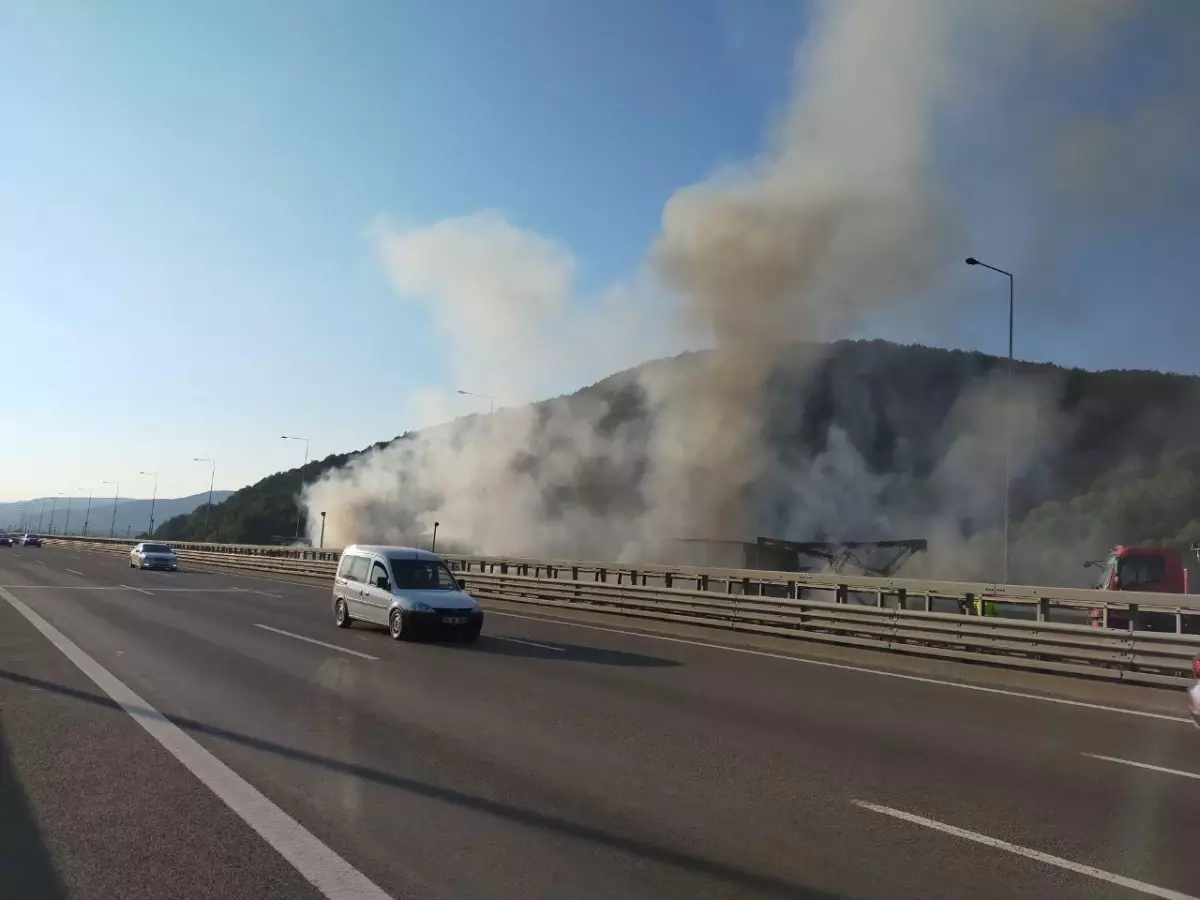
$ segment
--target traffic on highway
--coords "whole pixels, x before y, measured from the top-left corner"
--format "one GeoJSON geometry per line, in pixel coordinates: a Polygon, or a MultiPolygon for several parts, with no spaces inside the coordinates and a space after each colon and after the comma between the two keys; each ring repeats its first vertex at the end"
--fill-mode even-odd
{"type": "Polygon", "coordinates": [[[1191,847],[1200,822],[1198,737],[1177,690],[1099,685],[1029,673],[1004,673],[749,637],[728,643],[693,629],[495,603],[473,643],[439,633],[398,647],[387,611],[460,608],[463,587],[433,554],[383,547],[347,548],[337,583],[231,572],[206,564],[131,573],[121,555],[56,545],[0,556],[0,784],[19,785],[3,792],[0,896],[25,897],[813,897],[1195,897],[1200,885],[1200,863],[1191,847]],[[375,607],[345,603],[352,584],[364,590],[377,563],[394,593],[375,607]]]}

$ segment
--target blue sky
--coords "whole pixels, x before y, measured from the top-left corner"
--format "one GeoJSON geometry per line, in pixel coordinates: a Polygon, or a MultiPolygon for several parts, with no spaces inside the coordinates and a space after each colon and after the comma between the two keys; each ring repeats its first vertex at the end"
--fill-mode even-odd
{"type": "MultiPolygon", "coordinates": [[[[217,457],[219,487],[235,488],[300,461],[301,448],[280,434],[309,435],[314,457],[358,448],[427,422],[413,394],[490,387],[456,383],[446,338],[422,307],[398,302],[370,237],[373,222],[420,225],[490,209],[571,249],[577,301],[636,271],[658,230],[663,205],[676,189],[760,152],[773,120],[788,102],[793,54],[808,22],[806,4],[776,0],[606,0],[602,3],[360,0],[351,6],[298,0],[154,4],[136,1],[8,0],[0,9],[0,361],[7,376],[31,387],[0,390],[0,431],[24,462],[0,467],[0,501],[75,490],[118,478],[124,495],[146,496],[151,485],[138,471],[159,471],[161,495],[177,496],[207,489],[207,468],[192,457],[217,457]]],[[[1187,329],[1167,327],[1137,338],[1115,323],[1131,297],[1160,322],[1197,324],[1183,288],[1194,238],[1168,231],[1122,257],[1100,242],[1067,260],[1076,305],[1042,315],[1036,291],[1019,318],[1018,355],[1092,367],[1133,366],[1200,371],[1187,329]]],[[[963,316],[951,327],[904,320],[878,324],[882,335],[1002,351],[1004,286],[973,271],[961,281],[963,316]]],[[[961,167],[954,171],[973,221],[972,235],[997,265],[1024,252],[1003,191],[979,184],[961,167]]],[[[542,382],[548,390],[579,387],[574,370],[542,382]]],[[[478,408],[477,401],[457,397],[461,414],[478,408]]]]}

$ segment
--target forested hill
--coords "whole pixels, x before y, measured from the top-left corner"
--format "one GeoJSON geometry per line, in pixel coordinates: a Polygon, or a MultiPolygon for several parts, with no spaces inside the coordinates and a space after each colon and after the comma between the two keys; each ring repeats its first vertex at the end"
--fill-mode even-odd
{"type": "MultiPolygon", "coordinates": [[[[1004,360],[982,354],[868,341],[843,341],[824,349],[817,363],[798,349],[796,363],[782,362],[767,387],[764,440],[781,461],[810,461],[841,445],[863,471],[850,473],[856,483],[876,478],[880,483],[878,503],[895,513],[883,518],[908,523],[953,509],[953,527],[966,539],[993,525],[996,447],[1004,433],[999,397],[1005,396],[1004,360]],[[977,489],[983,500],[965,497],[977,489]]],[[[1093,372],[1018,362],[1013,388],[1019,402],[1014,417],[1013,541],[1045,556],[1049,547],[1070,544],[1063,554],[1101,554],[1110,543],[1200,541],[1200,378],[1143,371],[1093,372]]],[[[213,509],[209,536],[220,541],[263,542],[295,532],[297,489],[331,467],[342,467],[356,454],[342,454],[271,476],[238,492],[213,509]]],[[[570,396],[543,402],[548,406],[602,402],[610,405],[605,428],[647,417],[647,405],[634,371],[617,374],[570,396]]],[[[165,522],[155,534],[166,540],[200,540],[204,535],[201,511],[165,522]]],[[[596,503],[618,504],[625,485],[609,481],[596,503]]],[[[646,364],[670,368],[695,362],[699,354],[646,364]]],[[[834,537],[877,537],[862,532],[834,537]]],[[[804,504],[802,492],[786,502],[804,504]]]]}

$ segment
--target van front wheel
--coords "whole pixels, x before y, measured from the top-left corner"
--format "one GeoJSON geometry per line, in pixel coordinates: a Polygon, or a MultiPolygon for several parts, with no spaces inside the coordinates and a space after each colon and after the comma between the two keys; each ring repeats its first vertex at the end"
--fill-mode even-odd
{"type": "Polygon", "coordinates": [[[399,641],[405,639],[403,617],[400,610],[393,610],[389,618],[389,629],[392,639],[399,641]]]}

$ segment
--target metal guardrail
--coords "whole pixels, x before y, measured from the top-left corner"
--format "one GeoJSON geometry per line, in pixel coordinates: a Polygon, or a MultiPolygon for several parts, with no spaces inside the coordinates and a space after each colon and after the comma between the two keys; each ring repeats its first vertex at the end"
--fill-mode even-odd
{"type": "MultiPolygon", "coordinates": [[[[845,593],[863,593],[859,581],[872,582],[876,599],[895,594],[896,588],[877,584],[901,580],[828,578],[816,588],[796,573],[752,573],[763,585],[787,584],[792,592],[784,596],[710,589],[645,584],[646,569],[578,564],[447,556],[448,562],[464,576],[471,593],[481,599],[601,612],[633,618],[686,623],[737,632],[763,634],[879,650],[1150,685],[1179,686],[1190,684],[1191,661],[1200,651],[1200,636],[1133,631],[1113,631],[1041,620],[1027,621],[913,609],[901,604],[858,604],[847,602],[845,593]],[[601,572],[625,576],[625,582],[580,576],[601,572]],[[833,591],[834,599],[813,599],[802,594],[816,590],[833,591]],[[786,583],[761,576],[787,576],[786,583]]],[[[304,548],[267,548],[173,543],[184,562],[305,577],[333,578],[338,553],[304,548]]],[[[132,542],[57,538],[49,542],[80,543],[95,549],[126,553],[132,542]]],[[[1007,602],[1035,604],[1039,615],[1051,596],[1004,595],[1007,602]]],[[[926,605],[951,583],[922,583],[926,605]]],[[[1073,590],[1061,602],[1080,602],[1073,590]]]]}
{"type": "MultiPolygon", "coordinates": [[[[975,600],[1022,608],[1039,621],[1052,621],[1052,610],[1110,610],[1164,613],[1176,616],[1176,632],[1182,632],[1182,616],[1200,613],[1200,595],[1100,591],[1088,589],[855,576],[832,573],[811,573],[563,560],[441,554],[454,567],[466,572],[521,575],[542,579],[598,582],[605,584],[692,589],[734,596],[766,596],[799,599],[826,596],[838,602],[934,611],[939,601],[949,601],[950,608],[970,613],[975,600]]],[[[225,556],[336,563],[342,550],[192,542],[166,542],[181,551],[218,553],[225,556]]],[[[47,540],[76,541],[131,547],[136,541],[104,538],[56,537],[47,540]]]]}

